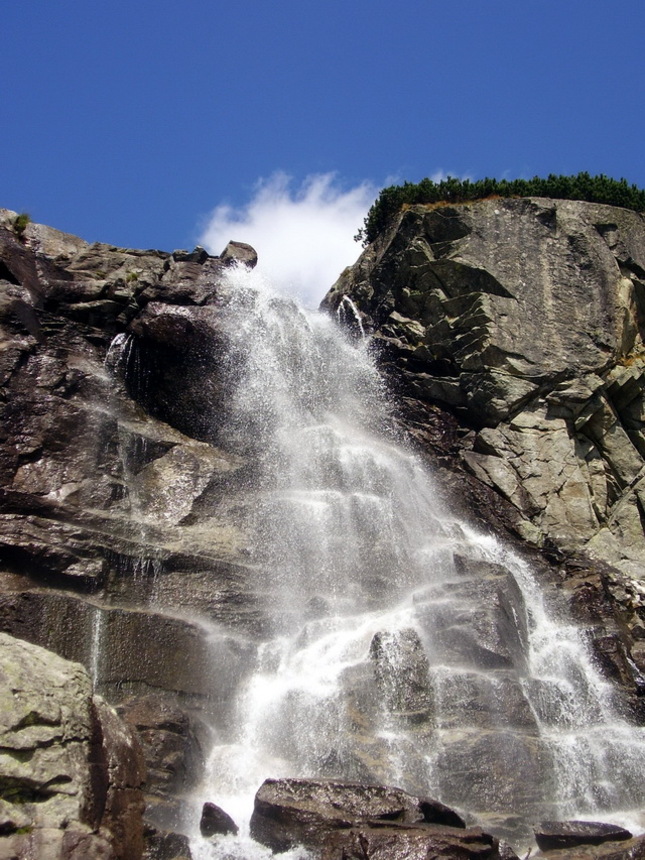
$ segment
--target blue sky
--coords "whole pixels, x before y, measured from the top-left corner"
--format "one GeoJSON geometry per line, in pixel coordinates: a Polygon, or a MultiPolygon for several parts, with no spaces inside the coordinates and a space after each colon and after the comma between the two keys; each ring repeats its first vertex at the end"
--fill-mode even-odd
{"type": "MultiPolygon", "coordinates": [[[[271,193],[283,210],[291,205],[294,225],[321,202],[328,222],[337,221],[334,201],[341,201],[343,230],[353,234],[377,189],[390,181],[443,175],[527,177],[550,173],[601,172],[645,186],[643,88],[644,0],[614,0],[611,4],[574,0],[400,0],[397,4],[368,0],[238,0],[224,3],[217,0],[111,0],[110,4],[73,0],[4,1],[2,13],[3,47],[0,99],[3,121],[0,158],[0,206],[30,213],[33,219],[94,240],[127,246],[172,249],[221,239],[215,228],[242,230],[258,217],[258,195],[264,195],[264,218],[271,222],[271,193]]],[[[360,249],[356,246],[342,252],[350,263],[360,249]]]]}

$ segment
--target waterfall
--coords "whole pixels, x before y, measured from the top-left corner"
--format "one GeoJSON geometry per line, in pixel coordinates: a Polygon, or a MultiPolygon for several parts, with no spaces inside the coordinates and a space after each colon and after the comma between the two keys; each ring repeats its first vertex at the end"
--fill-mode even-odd
{"type": "Polygon", "coordinates": [[[468,820],[525,844],[532,823],[545,818],[593,817],[633,824],[644,800],[645,732],[621,717],[615,691],[593,664],[585,632],[555,605],[548,605],[528,564],[491,536],[480,534],[450,511],[426,468],[391,427],[387,393],[371,358],[369,340],[347,336],[331,317],[302,311],[293,301],[274,294],[257,273],[237,268],[228,276],[221,302],[230,347],[221,368],[233,392],[221,439],[254,463],[245,526],[252,533],[252,559],[265,618],[261,642],[253,642],[253,669],[241,679],[228,717],[215,723],[205,782],[198,797],[219,804],[241,824],[242,836],[213,842],[194,836],[193,851],[197,858],[269,856],[248,840],[248,822],[256,789],[267,776],[338,777],[393,784],[415,793],[434,796],[460,810],[468,820]]]}
{"type": "Polygon", "coordinates": [[[105,623],[105,614],[99,606],[94,605],[91,610],[91,638],[89,660],[89,670],[92,680],[93,690],[97,692],[101,679],[101,657],[104,645],[105,623]]]}

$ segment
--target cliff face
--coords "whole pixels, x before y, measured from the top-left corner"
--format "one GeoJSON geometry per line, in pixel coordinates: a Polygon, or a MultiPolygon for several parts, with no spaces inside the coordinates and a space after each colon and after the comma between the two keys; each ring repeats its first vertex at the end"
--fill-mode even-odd
{"type": "MultiPolygon", "coordinates": [[[[20,237],[12,227],[15,214],[0,209],[0,399],[2,436],[0,443],[0,629],[86,665],[97,687],[140,733],[148,768],[148,818],[169,828],[181,822],[172,796],[199,778],[201,714],[213,705],[212,661],[223,663],[233,679],[243,672],[244,650],[225,637],[209,643],[194,615],[247,628],[259,624],[247,575],[242,502],[235,499],[244,475],[244,456],[218,445],[218,406],[225,395],[226,374],[209,372],[218,362],[218,304],[227,303],[224,289],[214,290],[232,259],[255,263],[251,248],[232,244],[220,259],[203,251],[166,253],[123,249],[87,242],[41,225],[29,224],[20,237]]],[[[216,699],[226,699],[220,672],[216,699]]]]}
{"type": "Polygon", "coordinates": [[[515,531],[532,544],[580,552],[613,565],[630,577],[643,578],[645,503],[645,448],[643,384],[645,365],[645,221],[640,214],[608,206],[534,198],[485,200],[464,206],[410,207],[341,277],[323,303],[331,309],[339,308],[345,295],[357,306],[364,326],[373,331],[383,346],[383,362],[391,368],[413,413],[407,425],[416,431],[414,415],[440,412],[453,433],[455,461],[506,503],[505,512],[515,531]]]}
{"type": "MultiPolygon", "coordinates": [[[[139,732],[148,769],[147,816],[157,827],[182,827],[176,799],[200,775],[204,717],[230,718],[231,693],[250,670],[250,642],[266,631],[264,560],[249,553],[253,464],[262,458],[257,437],[228,429],[223,418],[237,381],[235,344],[221,319],[232,298],[223,274],[232,260],[255,264],[252,248],[234,243],[218,258],[203,251],[164,253],[92,244],[33,223],[19,235],[13,227],[14,214],[0,209],[0,629],[86,665],[97,690],[117,706],[124,719],[139,732]]],[[[641,216],[611,207],[533,199],[488,201],[456,207],[412,207],[346,271],[324,301],[349,324],[370,329],[397,393],[397,416],[465,506],[530,547],[545,578],[563,582],[581,615],[594,625],[596,652],[607,672],[635,695],[645,670],[644,535],[643,331],[645,308],[645,232],[641,216]]]]}

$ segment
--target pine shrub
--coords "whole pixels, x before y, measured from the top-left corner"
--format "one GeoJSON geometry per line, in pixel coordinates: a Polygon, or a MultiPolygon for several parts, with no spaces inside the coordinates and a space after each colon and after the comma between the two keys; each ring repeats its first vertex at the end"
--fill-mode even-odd
{"type": "Polygon", "coordinates": [[[405,182],[401,185],[393,185],[383,189],[367,214],[363,227],[355,237],[365,244],[372,242],[388,225],[393,217],[404,205],[443,203],[457,203],[492,197],[545,197],[585,201],[612,205],[639,211],[645,211],[645,191],[623,178],[616,180],[601,174],[593,177],[586,171],[573,176],[551,174],[545,178],[535,176],[531,179],[501,180],[486,178],[474,181],[457,179],[451,176],[437,183],[426,177],[418,183],[405,182]]]}

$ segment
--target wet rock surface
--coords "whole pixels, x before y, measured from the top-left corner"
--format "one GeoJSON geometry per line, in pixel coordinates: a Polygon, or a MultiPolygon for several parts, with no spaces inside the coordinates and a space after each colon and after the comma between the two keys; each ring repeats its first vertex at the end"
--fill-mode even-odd
{"type": "Polygon", "coordinates": [[[200,820],[200,831],[204,837],[210,837],[218,834],[225,835],[229,833],[236,835],[239,829],[235,822],[225,811],[215,804],[209,802],[204,804],[200,820]]]}
{"type": "Polygon", "coordinates": [[[541,851],[547,851],[575,847],[582,845],[598,845],[608,842],[620,842],[632,839],[632,834],[624,828],[605,823],[584,821],[566,821],[562,822],[542,822],[535,831],[536,841],[541,851]]]}
{"type": "Polygon", "coordinates": [[[387,708],[394,714],[411,720],[427,718],[431,708],[431,694],[428,675],[429,669],[428,660],[418,633],[411,628],[393,633],[376,633],[370,647],[370,657],[373,663],[376,681],[387,708]]]}
{"type": "Polygon", "coordinates": [[[425,836],[427,848],[433,840],[463,847],[469,843],[478,844],[467,856],[477,856],[479,847],[487,857],[497,845],[496,840],[480,831],[466,829],[463,820],[455,811],[433,799],[416,797],[394,787],[329,780],[280,779],[266,781],[257,792],[251,824],[251,835],[278,853],[299,844],[308,848],[328,850],[323,856],[342,856],[342,850],[351,851],[350,845],[355,841],[358,846],[367,831],[378,846],[384,840],[392,846],[398,844],[397,850],[404,851],[408,839],[421,842],[425,836]]]}

